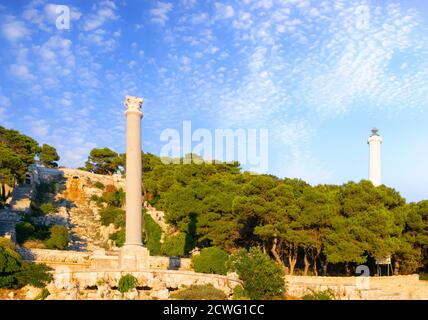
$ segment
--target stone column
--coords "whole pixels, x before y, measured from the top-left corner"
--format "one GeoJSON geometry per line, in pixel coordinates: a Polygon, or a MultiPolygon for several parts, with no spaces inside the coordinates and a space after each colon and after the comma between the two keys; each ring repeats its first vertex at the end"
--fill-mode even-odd
{"type": "Polygon", "coordinates": [[[141,110],[143,99],[134,97],[127,96],[125,101],[126,111],[127,140],[126,159],[126,237],[125,244],[120,253],[120,268],[123,270],[138,270],[148,267],[148,250],[142,246],[142,164],[141,121],[143,114],[141,110]]]}
{"type": "Polygon", "coordinates": [[[127,128],[126,133],[127,137],[126,160],[126,238],[125,245],[133,245],[142,246],[142,159],[141,154],[142,150],[141,135],[141,120],[143,116],[141,109],[143,103],[143,99],[136,98],[127,96],[125,101],[126,109],[126,123],[127,128]]]}
{"type": "Polygon", "coordinates": [[[372,135],[369,137],[368,142],[370,150],[369,173],[369,179],[373,184],[376,187],[381,185],[381,147],[382,139],[378,133],[378,129],[374,128],[372,131],[372,135]]]}

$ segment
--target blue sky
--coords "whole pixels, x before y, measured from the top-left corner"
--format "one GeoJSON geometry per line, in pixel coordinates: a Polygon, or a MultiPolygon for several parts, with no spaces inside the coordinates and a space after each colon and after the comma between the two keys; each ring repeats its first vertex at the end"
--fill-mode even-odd
{"type": "Polygon", "coordinates": [[[126,94],[144,97],[143,150],[158,154],[161,148],[160,133],[167,128],[181,129],[183,121],[192,120],[192,128],[259,128],[269,128],[269,172],[282,177],[299,177],[311,183],[342,183],[368,177],[368,137],[372,127],[377,126],[384,140],[382,147],[383,182],[399,191],[411,202],[428,198],[428,3],[424,1],[340,1],[279,0],[205,1],[188,0],[174,1],[61,1],[71,9],[71,30],[59,30],[54,26],[57,16],[54,5],[47,1],[3,1],[0,6],[0,125],[20,130],[41,142],[54,145],[60,152],[63,166],[81,166],[92,148],[108,146],[122,153],[125,147],[125,124],[123,101],[126,94]],[[361,6],[367,7],[370,17],[364,20],[361,6]]]}

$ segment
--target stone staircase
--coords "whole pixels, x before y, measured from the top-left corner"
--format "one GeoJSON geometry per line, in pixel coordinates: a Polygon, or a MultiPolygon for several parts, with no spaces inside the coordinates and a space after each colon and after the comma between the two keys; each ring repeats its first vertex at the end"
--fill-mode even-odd
{"type": "Polygon", "coordinates": [[[160,226],[164,234],[171,234],[175,232],[176,230],[170,225],[166,222],[165,217],[165,213],[156,209],[146,202],[144,203],[144,207],[147,211],[147,215],[148,213],[154,221],[160,226]]]}
{"type": "Polygon", "coordinates": [[[28,213],[30,209],[31,199],[30,201],[32,194],[33,190],[33,186],[31,185],[22,185],[16,188],[15,188],[12,194],[12,199],[10,205],[10,210],[12,211],[24,213],[28,213]]]}
{"type": "Polygon", "coordinates": [[[69,210],[70,218],[70,224],[71,242],[69,246],[69,250],[84,251],[93,251],[102,248],[105,239],[101,235],[101,226],[97,209],[80,203],[69,210]]]}

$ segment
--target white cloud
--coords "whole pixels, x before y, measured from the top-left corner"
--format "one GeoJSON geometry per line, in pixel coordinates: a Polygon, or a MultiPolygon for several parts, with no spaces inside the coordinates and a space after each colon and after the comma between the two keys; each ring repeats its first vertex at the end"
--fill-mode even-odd
{"type": "Polygon", "coordinates": [[[216,2],[214,5],[215,7],[215,20],[218,20],[231,18],[234,14],[234,10],[232,6],[223,4],[223,3],[216,2]]]}
{"type": "Polygon", "coordinates": [[[102,1],[98,3],[94,6],[94,13],[90,15],[84,20],[83,29],[85,31],[92,31],[99,28],[109,21],[113,21],[118,19],[119,17],[116,12],[117,8],[114,2],[109,0],[107,1],[102,1]]]}
{"type": "Polygon", "coordinates": [[[45,138],[48,134],[50,129],[50,125],[43,119],[37,119],[30,116],[27,116],[23,118],[32,133],[33,134],[34,134],[36,138],[45,138]]]}
{"type": "Polygon", "coordinates": [[[35,75],[31,73],[31,72],[27,66],[22,64],[14,64],[10,65],[9,69],[12,75],[23,80],[32,80],[36,79],[35,75]]]}
{"type": "Polygon", "coordinates": [[[204,12],[202,13],[200,13],[192,15],[190,19],[191,23],[195,24],[199,24],[206,23],[209,21],[209,17],[208,13],[204,12]]]}
{"type": "Polygon", "coordinates": [[[151,21],[155,23],[159,24],[163,26],[165,25],[166,21],[168,21],[168,13],[172,10],[173,6],[172,3],[169,3],[158,1],[155,8],[151,9],[150,11],[151,17],[152,15],[151,21]]]}
{"type": "Polygon", "coordinates": [[[4,37],[10,41],[13,42],[17,41],[30,35],[30,31],[27,27],[24,22],[16,20],[13,18],[10,19],[10,21],[4,23],[1,27],[1,32],[4,37]]]}

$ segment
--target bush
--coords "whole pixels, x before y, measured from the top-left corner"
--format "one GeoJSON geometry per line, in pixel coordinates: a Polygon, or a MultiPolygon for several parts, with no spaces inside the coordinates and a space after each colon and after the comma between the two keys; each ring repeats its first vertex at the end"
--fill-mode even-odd
{"type": "Polygon", "coordinates": [[[34,300],[45,300],[50,294],[49,290],[47,288],[43,288],[43,289],[40,293],[34,300]]]}
{"type": "Polygon", "coordinates": [[[423,273],[419,273],[419,280],[427,281],[428,279],[428,273],[422,272],[423,273]]]}
{"type": "Polygon", "coordinates": [[[115,227],[124,227],[125,225],[125,221],[126,217],[125,212],[124,210],[112,207],[107,207],[107,208],[100,210],[101,222],[101,224],[107,226],[113,223],[115,227]]]}
{"type": "Polygon", "coordinates": [[[8,240],[4,238],[0,238],[0,288],[18,288],[18,283],[15,274],[20,271],[21,267],[21,259],[20,255],[16,252],[14,247],[12,243],[8,240]]]}
{"type": "Polygon", "coordinates": [[[50,183],[42,181],[36,187],[35,197],[37,202],[39,203],[43,203],[48,201],[51,194],[53,194],[56,190],[56,188],[55,183],[50,183]]]}
{"type": "Polygon", "coordinates": [[[98,181],[94,184],[95,188],[97,188],[103,190],[105,189],[105,185],[102,183],[98,181]]]}
{"type": "Polygon", "coordinates": [[[307,295],[306,295],[301,299],[306,300],[333,300],[335,299],[335,295],[333,290],[329,289],[321,291],[317,291],[310,289],[309,289],[311,293],[307,295]]]}
{"type": "Polygon", "coordinates": [[[122,247],[124,245],[125,241],[125,236],[126,238],[125,231],[122,227],[122,229],[114,233],[110,236],[110,239],[114,241],[116,246],[118,247],[122,247]]]}
{"type": "Polygon", "coordinates": [[[161,253],[162,255],[171,256],[183,256],[187,254],[186,249],[186,234],[182,232],[178,234],[167,238],[164,242],[161,247],[161,253]]]}
{"type": "Polygon", "coordinates": [[[122,189],[118,190],[117,191],[115,187],[113,192],[113,190],[108,185],[106,189],[102,197],[103,202],[107,203],[109,206],[117,208],[122,208],[124,205],[126,201],[126,194],[122,189]]]}
{"type": "Polygon", "coordinates": [[[226,264],[229,257],[227,253],[221,249],[217,247],[211,247],[209,248],[204,248],[199,255],[192,257],[192,264],[195,272],[206,273],[211,273],[223,275],[227,274],[226,264]]]}
{"type": "Polygon", "coordinates": [[[235,300],[251,300],[246,296],[244,288],[240,285],[237,285],[233,290],[233,295],[232,299],[235,300]]]}
{"type": "Polygon", "coordinates": [[[285,291],[285,286],[282,269],[267,255],[262,252],[259,248],[253,247],[248,251],[243,249],[231,256],[228,262],[228,269],[237,273],[244,284],[245,293],[251,300],[272,299],[282,298],[285,291]]]}
{"type": "Polygon", "coordinates": [[[67,228],[63,226],[59,225],[53,225],[50,230],[51,234],[49,239],[45,241],[45,244],[48,249],[55,249],[64,250],[68,245],[69,241],[68,237],[69,237],[67,228]]]}
{"type": "Polygon", "coordinates": [[[20,243],[20,244],[29,239],[34,239],[35,233],[35,227],[29,222],[20,222],[15,225],[16,237],[17,242],[20,243]]]}
{"type": "Polygon", "coordinates": [[[35,264],[31,262],[22,261],[21,256],[16,252],[12,243],[6,239],[0,237],[0,288],[14,289],[18,289],[28,284],[30,284],[36,287],[42,287],[52,280],[52,276],[48,272],[49,268],[43,264],[35,264]]]}
{"type": "Polygon", "coordinates": [[[95,195],[91,195],[90,200],[90,201],[97,202],[95,203],[99,204],[103,201],[102,200],[99,196],[94,194],[95,195]]]}
{"type": "Polygon", "coordinates": [[[153,256],[157,255],[161,255],[161,245],[160,241],[162,236],[162,230],[160,226],[152,219],[150,215],[143,210],[143,238],[145,245],[148,249],[151,255],[153,256]]]}
{"type": "Polygon", "coordinates": [[[40,207],[40,211],[41,211],[43,215],[52,214],[50,213],[55,213],[57,210],[54,204],[50,203],[43,203],[40,207]]]}
{"type": "Polygon", "coordinates": [[[21,266],[20,272],[17,272],[16,277],[17,278],[19,287],[22,287],[28,284],[32,285],[34,287],[41,288],[46,286],[53,279],[52,275],[47,272],[51,269],[44,264],[37,264],[30,262],[24,261],[21,266]]]}
{"type": "Polygon", "coordinates": [[[125,274],[127,275],[122,276],[119,281],[118,290],[122,293],[128,292],[129,291],[137,287],[138,283],[138,281],[134,276],[130,274],[125,274]]]}
{"type": "Polygon", "coordinates": [[[15,227],[16,232],[16,236],[17,242],[21,244],[30,240],[44,240],[48,238],[50,234],[48,227],[41,225],[35,225],[30,222],[32,220],[24,216],[24,221],[17,223],[15,227]]]}
{"type": "Polygon", "coordinates": [[[171,294],[171,299],[182,300],[227,300],[227,296],[224,292],[220,290],[215,288],[211,283],[206,285],[192,285],[189,287],[185,288],[171,294]]]}

